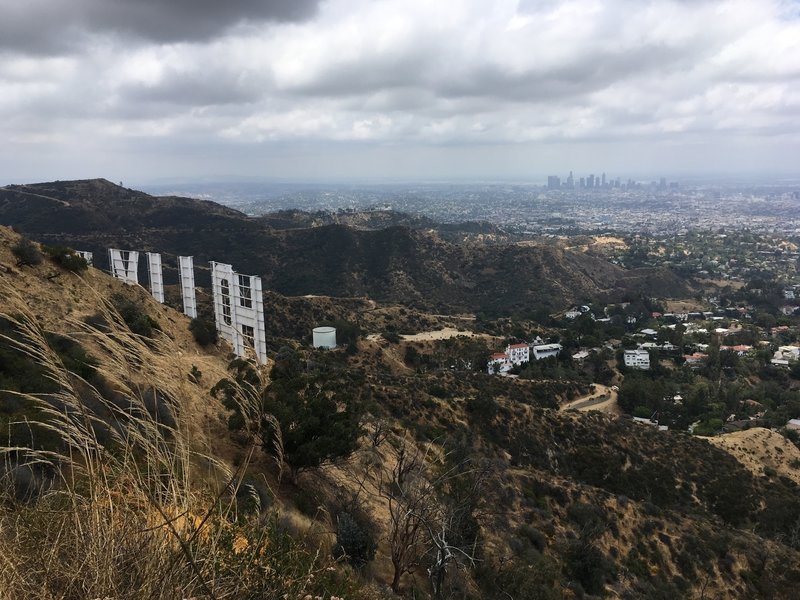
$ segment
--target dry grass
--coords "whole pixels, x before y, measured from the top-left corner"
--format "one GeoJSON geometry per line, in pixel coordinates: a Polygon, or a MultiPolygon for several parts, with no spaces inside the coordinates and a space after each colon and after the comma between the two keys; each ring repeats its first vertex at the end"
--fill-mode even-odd
{"type": "Polygon", "coordinates": [[[760,476],[764,474],[766,469],[773,469],[777,474],[787,477],[800,484],[800,470],[795,465],[800,464],[800,450],[785,437],[768,429],[758,427],[708,438],[709,443],[727,451],[738,460],[741,464],[755,475],[760,476]]]}
{"type": "MultiPolygon", "coordinates": [[[[97,329],[77,320],[67,323],[71,338],[103,357],[98,371],[113,399],[66,369],[20,296],[5,290],[0,299],[19,335],[4,340],[41,365],[58,390],[54,395],[20,395],[37,405],[45,416],[41,424],[61,440],[56,449],[0,448],[5,460],[0,508],[0,596],[2,600],[105,598],[109,599],[238,598],[303,597],[304,593],[338,592],[349,584],[315,549],[288,535],[279,525],[277,513],[259,510],[257,495],[241,493],[240,484],[248,459],[235,472],[207,453],[198,452],[186,413],[192,396],[177,347],[166,335],[146,340],[132,333],[108,304],[101,310],[108,327],[97,329]],[[38,482],[34,493],[21,500],[17,484],[24,471],[38,482]],[[246,515],[241,505],[248,503],[256,509],[246,515]]],[[[256,410],[254,390],[240,389],[238,396],[250,416],[256,410]]]]}

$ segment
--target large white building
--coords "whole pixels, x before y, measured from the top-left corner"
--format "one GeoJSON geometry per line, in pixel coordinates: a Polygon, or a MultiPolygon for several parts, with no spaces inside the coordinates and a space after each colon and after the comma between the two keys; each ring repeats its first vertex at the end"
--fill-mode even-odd
{"type": "Polygon", "coordinates": [[[633,350],[624,350],[624,366],[631,368],[636,368],[644,370],[648,370],[650,367],[650,356],[648,351],[644,349],[637,349],[633,350]]]}
{"type": "Polygon", "coordinates": [[[530,361],[530,348],[527,343],[511,344],[506,349],[506,355],[508,356],[508,360],[514,365],[519,365],[530,361]]]}

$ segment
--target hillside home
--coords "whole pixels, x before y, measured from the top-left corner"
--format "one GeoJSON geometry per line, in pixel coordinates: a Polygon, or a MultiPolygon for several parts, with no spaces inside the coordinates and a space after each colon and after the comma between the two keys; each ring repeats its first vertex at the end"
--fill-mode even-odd
{"type": "Polygon", "coordinates": [[[774,355],[774,359],[778,359],[792,362],[800,359],[800,346],[791,346],[780,346],[774,355]]]}
{"type": "Polygon", "coordinates": [[[535,360],[541,360],[545,358],[554,357],[558,356],[562,348],[561,344],[545,344],[541,345],[536,345],[532,347],[535,360]]]}
{"type": "Polygon", "coordinates": [[[487,372],[491,375],[497,373],[506,373],[512,369],[512,365],[505,353],[496,353],[491,355],[487,365],[487,372]]]}
{"type": "Polygon", "coordinates": [[[726,346],[720,346],[721,351],[735,352],[739,356],[744,356],[753,350],[753,347],[749,345],[739,344],[740,345],[726,346]]]}
{"type": "Polygon", "coordinates": [[[519,365],[530,361],[530,348],[527,343],[511,344],[506,349],[506,354],[510,362],[514,365],[519,365]]]}
{"type": "Polygon", "coordinates": [[[663,425],[659,425],[658,419],[637,417],[633,417],[633,421],[640,424],[656,427],[660,431],[668,431],[668,426],[663,425]]]}
{"type": "Polygon", "coordinates": [[[635,368],[645,370],[649,370],[650,366],[650,356],[648,351],[644,349],[637,349],[633,350],[624,350],[624,366],[631,368],[635,368]]]}
{"type": "Polygon", "coordinates": [[[696,352],[690,355],[684,355],[685,364],[692,367],[698,367],[708,359],[708,355],[700,352],[696,352]]]}
{"type": "Polygon", "coordinates": [[[572,359],[575,361],[579,362],[583,362],[586,358],[588,358],[590,354],[588,350],[582,350],[572,355],[572,359]]]}

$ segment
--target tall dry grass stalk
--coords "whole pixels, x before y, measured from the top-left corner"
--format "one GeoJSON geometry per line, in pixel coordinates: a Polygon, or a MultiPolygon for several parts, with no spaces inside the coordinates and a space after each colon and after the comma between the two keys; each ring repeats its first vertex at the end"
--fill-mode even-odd
{"type": "MultiPolygon", "coordinates": [[[[59,447],[45,451],[19,447],[0,447],[4,460],[0,517],[0,600],[234,598],[296,597],[331,586],[329,571],[314,554],[280,530],[275,519],[262,512],[245,519],[237,510],[236,491],[247,461],[235,473],[208,453],[198,453],[188,417],[194,392],[178,358],[179,348],[164,334],[148,340],[133,334],[109,304],[102,302],[101,317],[109,326],[98,328],[77,320],[69,323],[69,337],[97,356],[102,391],[67,370],[20,296],[7,290],[0,293],[5,318],[13,323],[17,333],[3,341],[39,364],[58,391],[46,395],[18,394],[39,408],[44,417],[38,425],[59,436],[59,447]],[[34,496],[21,500],[13,495],[13,479],[25,469],[45,482],[34,496]]],[[[250,390],[239,390],[246,414],[255,415],[256,385],[250,390]]]]}

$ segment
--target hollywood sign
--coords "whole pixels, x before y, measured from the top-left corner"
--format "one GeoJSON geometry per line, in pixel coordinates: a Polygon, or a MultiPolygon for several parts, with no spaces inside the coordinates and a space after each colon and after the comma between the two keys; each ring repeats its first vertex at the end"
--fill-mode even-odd
{"type": "MultiPolygon", "coordinates": [[[[231,344],[236,355],[240,357],[255,356],[260,363],[265,363],[267,358],[261,277],[244,275],[234,272],[232,265],[211,261],[212,290],[216,329],[222,338],[231,344]]],[[[111,275],[130,285],[139,285],[138,274],[139,252],[114,249],[108,249],[111,275]]],[[[192,318],[197,318],[197,308],[193,256],[178,256],[180,283],[184,314],[192,318]]],[[[164,291],[161,254],[146,252],[150,294],[160,303],[164,303],[164,291]]],[[[93,256],[90,252],[77,252],[91,264],[93,256]]]]}

